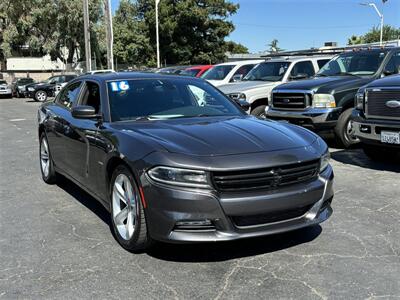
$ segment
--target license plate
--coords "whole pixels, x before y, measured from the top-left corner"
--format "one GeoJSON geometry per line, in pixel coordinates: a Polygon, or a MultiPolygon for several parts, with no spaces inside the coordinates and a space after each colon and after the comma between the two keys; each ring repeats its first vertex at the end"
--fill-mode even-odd
{"type": "Polygon", "coordinates": [[[383,131],[381,133],[381,141],[382,143],[395,144],[400,144],[400,133],[395,132],[391,132],[383,131]]]}

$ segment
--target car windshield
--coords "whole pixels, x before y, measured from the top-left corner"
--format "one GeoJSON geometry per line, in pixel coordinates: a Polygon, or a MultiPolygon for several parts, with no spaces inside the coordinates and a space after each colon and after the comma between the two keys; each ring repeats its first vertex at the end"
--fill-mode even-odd
{"type": "Polygon", "coordinates": [[[212,80],[223,80],[228,74],[235,66],[236,65],[218,65],[220,66],[215,66],[210,69],[201,76],[203,79],[212,80]]]}
{"type": "Polygon", "coordinates": [[[188,69],[184,70],[179,74],[185,76],[196,77],[196,76],[200,71],[200,69],[188,69]]]}
{"type": "Polygon", "coordinates": [[[361,52],[351,52],[345,53],[335,57],[323,66],[317,74],[317,76],[354,75],[359,76],[366,76],[375,74],[379,68],[387,53],[387,51],[365,51],[361,52]]]}
{"type": "Polygon", "coordinates": [[[291,63],[289,62],[264,62],[266,63],[261,63],[254,67],[243,79],[243,81],[280,81],[283,77],[291,63]]]}
{"type": "Polygon", "coordinates": [[[2,80],[0,80],[0,85],[5,85],[8,83],[6,81],[2,80]]]}
{"type": "Polygon", "coordinates": [[[206,82],[194,80],[187,80],[183,78],[169,78],[167,79],[148,79],[132,80],[112,81],[107,83],[111,116],[113,122],[119,121],[136,120],[150,120],[217,116],[235,116],[244,114],[239,108],[215,88],[206,82]]]}
{"type": "Polygon", "coordinates": [[[20,79],[18,80],[18,84],[24,84],[28,83],[33,82],[33,80],[28,78],[24,79],[20,79]]]}

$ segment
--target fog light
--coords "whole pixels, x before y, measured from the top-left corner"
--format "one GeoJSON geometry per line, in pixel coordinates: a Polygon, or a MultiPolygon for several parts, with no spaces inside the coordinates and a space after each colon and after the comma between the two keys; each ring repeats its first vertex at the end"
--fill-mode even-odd
{"type": "Polygon", "coordinates": [[[365,125],[360,125],[359,130],[360,128],[360,132],[365,133],[371,133],[371,126],[365,125]]]}

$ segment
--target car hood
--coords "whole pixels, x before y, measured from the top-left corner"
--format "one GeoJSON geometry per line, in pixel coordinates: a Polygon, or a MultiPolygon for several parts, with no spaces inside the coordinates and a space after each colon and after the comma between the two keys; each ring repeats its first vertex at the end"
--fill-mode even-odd
{"type": "Polygon", "coordinates": [[[218,87],[222,85],[223,85],[223,80],[207,80],[207,82],[208,82],[214,86],[218,87]]]}
{"type": "Polygon", "coordinates": [[[156,143],[164,150],[173,153],[201,156],[211,156],[241,154],[285,150],[293,148],[304,147],[313,143],[317,138],[314,134],[302,128],[290,124],[266,120],[261,120],[251,116],[236,117],[207,117],[186,119],[143,121],[117,123],[113,125],[114,129],[121,131],[133,137],[141,140],[146,139],[152,144],[156,143]]]}
{"type": "Polygon", "coordinates": [[[273,82],[253,81],[242,81],[240,82],[233,83],[220,86],[219,85],[219,89],[224,93],[227,94],[234,93],[245,92],[252,89],[259,88],[264,88],[271,87],[277,84],[277,82],[273,82]]]}
{"type": "Polygon", "coordinates": [[[305,80],[301,80],[293,82],[287,83],[281,85],[276,88],[278,90],[288,89],[301,90],[312,90],[319,93],[330,93],[334,91],[347,89],[352,87],[356,88],[361,86],[371,81],[372,78],[359,77],[351,76],[331,76],[327,77],[315,77],[311,79],[305,80]]]}

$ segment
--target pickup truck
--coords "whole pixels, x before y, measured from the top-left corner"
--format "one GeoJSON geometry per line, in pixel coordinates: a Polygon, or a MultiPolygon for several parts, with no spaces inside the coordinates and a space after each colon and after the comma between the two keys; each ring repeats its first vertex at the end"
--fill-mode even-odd
{"type": "Polygon", "coordinates": [[[330,60],[333,56],[320,56],[316,57],[295,57],[279,58],[268,60],[257,65],[240,81],[220,86],[219,89],[228,96],[234,100],[242,100],[247,101],[250,105],[250,113],[256,116],[265,117],[265,109],[268,103],[272,89],[281,84],[291,81],[310,78],[315,75],[318,70],[330,60]]]}
{"type": "Polygon", "coordinates": [[[364,50],[355,50],[344,52],[333,58],[325,65],[320,70],[312,79],[304,80],[283,84],[273,89],[269,106],[266,111],[267,118],[288,121],[321,133],[334,133],[337,140],[343,147],[347,148],[360,141],[354,134],[354,129],[351,117],[352,110],[354,106],[354,98],[359,88],[381,77],[399,73],[400,57],[400,47],[391,48],[376,48],[364,50]]]}
{"type": "Polygon", "coordinates": [[[355,130],[355,135],[360,141],[365,154],[373,160],[377,160],[400,161],[400,74],[379,79],[359,89],[355,98],[355,107],[352,113],[353,126],[355,130]]]}

